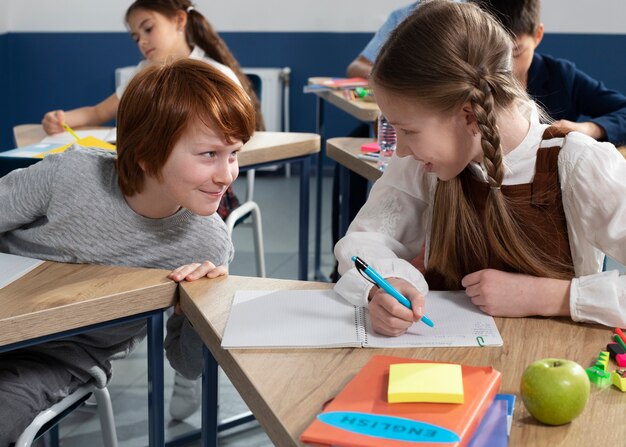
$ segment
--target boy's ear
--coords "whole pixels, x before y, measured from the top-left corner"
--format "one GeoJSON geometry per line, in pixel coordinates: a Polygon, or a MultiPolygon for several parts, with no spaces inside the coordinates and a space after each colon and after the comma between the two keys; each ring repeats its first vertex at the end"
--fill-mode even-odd
{"type": "Polygon", "coordinates": [[[533,37],[535,45],[534,48],[536,49],[541,42],[543,38],[544,34],[544,27],[543,23],[540,23],[537,27],[533,37]]]}

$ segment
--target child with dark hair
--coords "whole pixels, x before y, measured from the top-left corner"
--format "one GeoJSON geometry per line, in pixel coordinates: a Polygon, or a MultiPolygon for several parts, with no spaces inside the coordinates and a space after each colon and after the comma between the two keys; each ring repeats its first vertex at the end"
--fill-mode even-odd
{"type": "Polygon", "coordinates": [[[540,19],[540,0],[471,0],[493,14],[511,34],[515,42],[513,57],[513,69],[516,77],[528,91],[531,97],[537,101],[555,121],[553,124],[581,132],[600,141],[609,141],[617,146],[626,144],[626,96],[619,92],[608,88],[600,81],[594,79],[579,69],[571,61],[556,58],[535,51],[544,37],[544,26],[540,19]]]}

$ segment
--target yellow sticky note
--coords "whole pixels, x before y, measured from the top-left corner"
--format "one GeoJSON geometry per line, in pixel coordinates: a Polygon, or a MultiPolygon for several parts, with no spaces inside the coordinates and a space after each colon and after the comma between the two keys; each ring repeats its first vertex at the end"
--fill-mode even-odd
{"type": "Polygon", "coordinates": [[[389,370],[388,403],[413,402],[458,403],[464,403],[464,395],[461,365],[455,364],[431,363],[404,363],[400,364],[391,364],[389,370]]]}

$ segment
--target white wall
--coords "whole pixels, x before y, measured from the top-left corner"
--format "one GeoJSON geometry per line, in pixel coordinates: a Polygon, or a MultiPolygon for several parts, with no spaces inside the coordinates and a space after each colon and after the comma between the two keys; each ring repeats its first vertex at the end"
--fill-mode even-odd
{"type": "MultiPolygon", "coordinates": [[[[392,8],[406,4],[410,0],[315,0],[311,2],[300,0],[196,0],[197,7],[219,31],[300,31],[371,32],[377,29],[392,8]]],[[[67,31],[83,32],[124,31],[123,14],[132,0],[0,0],[0,32],[67,31]]],[[[553,33],[591,33],[626,34],[624,19],[626,15],[626,1],[619,0],[543,0],[543,19],[547,31],[553,33]]]]}

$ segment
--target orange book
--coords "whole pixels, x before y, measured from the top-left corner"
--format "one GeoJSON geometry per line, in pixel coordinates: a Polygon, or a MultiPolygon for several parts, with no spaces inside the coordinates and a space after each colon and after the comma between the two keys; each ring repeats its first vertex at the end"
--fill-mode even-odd
{"type": "Polygon", "coordinates": [[[491,367],[476,367],[462,365],[464,404],[434,403],[387,403],[389,365],[399,363],[433,363],[428,361],[386,356],[374,356],[302,433],[300,440],[309,444],[360,447],[406,447],[414,445],[433,447],[449,446],[460,447],[466,446],[494,399],[501,381],[501,374],[491,367]]]}

